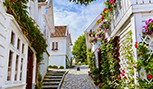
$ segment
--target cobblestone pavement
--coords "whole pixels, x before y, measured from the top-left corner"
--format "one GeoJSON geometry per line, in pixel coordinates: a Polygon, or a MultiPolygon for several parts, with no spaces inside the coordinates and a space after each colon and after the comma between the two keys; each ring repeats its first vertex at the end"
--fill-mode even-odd
{"type": "Polygon", "coordinates": [[[72,69],[68,69],[69,71],[65,78],[63,83],[61,89],[97,89],[94,84],[90,77],[89,78],[88,73],[89,69],[88,66],[80,66],[80,71],[77,71],[76,68],[78,67],[76,67],[72,69]]]}

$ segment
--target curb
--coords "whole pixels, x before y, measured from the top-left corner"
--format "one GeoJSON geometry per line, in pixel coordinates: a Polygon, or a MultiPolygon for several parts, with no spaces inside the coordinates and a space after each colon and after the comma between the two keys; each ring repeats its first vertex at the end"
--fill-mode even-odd
{"type": "Polygon", "coordinates": [[[94,85],[94,89],[100,89],[98,88],[97,88],[93,81],[93,80],[89,75],[88,78],[90,81],[92,85],[93,87],[94,85]]]}
{"type": "Polygon", "coordinates": [[[61,87],[64,81],[65,77],[69,71],[66,71],[63,76],[61,80],[57,89],[61,89],[61,87]]]}

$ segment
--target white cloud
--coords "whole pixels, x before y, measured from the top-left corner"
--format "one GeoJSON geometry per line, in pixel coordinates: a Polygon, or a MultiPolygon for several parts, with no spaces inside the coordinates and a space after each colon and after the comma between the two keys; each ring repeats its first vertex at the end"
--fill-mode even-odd
{"type": "Polygon", "coordinates": [[[55,0],[54,5],[54,9],[55,25],[69,25],[69,29],[72,37],[72,41],[75,42],[75,41],[79,36],[83,34],[84,30],[88,29],[87,28],[92,22],[100,13],[103,10],[104,6],[102,1],[98,1],[94,2],[87,6],[76,5],[75,3],[71,3],[67,0],[55,0]],[[66,3],[63,3],[64,2],[66,3]]]}

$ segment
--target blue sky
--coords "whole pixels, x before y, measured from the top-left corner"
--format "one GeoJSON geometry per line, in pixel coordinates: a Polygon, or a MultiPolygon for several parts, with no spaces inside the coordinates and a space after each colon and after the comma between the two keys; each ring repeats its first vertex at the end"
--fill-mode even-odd
{"type": "Polygon", "coordinates": [[[69,30],[71,34],[72,38],[72,42],[74,43],[77,38],[81,35],[83,34],[83,33],[96,17],[103,11],[104,5],[104,0],[97,0],[93,2],[89,5],[88,6],[80,5],[77,4],[72,2],[69,2],[69,0],[53,0],[54,8],[54,16],[55,24],[56,26],[63,25],[67,25],[69,26],[69,30]]]}

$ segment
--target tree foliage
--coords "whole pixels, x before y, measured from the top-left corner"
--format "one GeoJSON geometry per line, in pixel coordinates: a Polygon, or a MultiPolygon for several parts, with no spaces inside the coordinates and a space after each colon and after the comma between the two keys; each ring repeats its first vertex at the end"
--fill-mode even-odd
{"type": "Polygon", "coordinates": [[[76,40],[74,44],[72,53],[74,56],[75,57],[79,59],[83,59],[81,60],[84,61],[87,59],[87,55],[85,54],[87,54],[86,47],[85,35],[80,36],[77,40],[76,40]]]}
{"type": "Polygon", "coordinates": [[[76,4],[82,4],[80,5],[84,4],[85,6],[94,1],[97,1],[95,0],[68,0],[71,2],[76,2],[76,4]]]}

